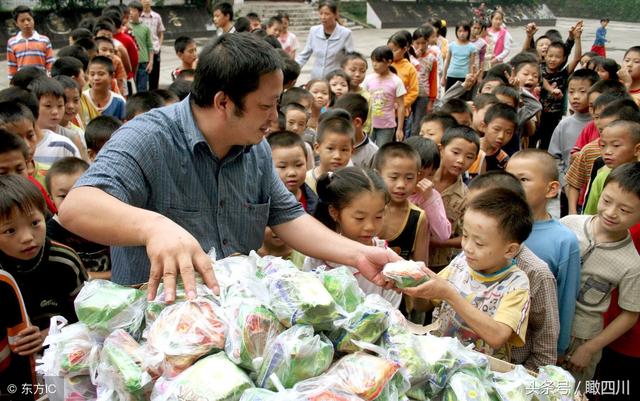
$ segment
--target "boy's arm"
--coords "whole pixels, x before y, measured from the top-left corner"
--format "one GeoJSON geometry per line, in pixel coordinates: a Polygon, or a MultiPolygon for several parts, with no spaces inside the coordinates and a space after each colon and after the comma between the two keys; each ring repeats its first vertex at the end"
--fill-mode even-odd
{"type": "Polygon", "coordinates": [[[529,23],[526,27],[526,37],[524,41],[522,51],[525,51],[531,48],[534,43],[534,35],[538,30],[538,29],[535,23],[529,23]]]}
{"type": "Polygon", "coordinates": [[[582,26],[579,22],[573,32],[573,35],[575,40],[575,44],[574,55],[572,60],[567,67],[569,75],[573,72],[580,61],[582,54],[581,42],[582,26]]]}
{"type": "Polygon", "coordinates": [[[412,256],[413,260],[423,262],[428,265],[429,249],[429,224],[426,218],[426,213],[422,212],[420,218],[419,218],[415,241],[415,246],[414,251],[412,256]]]}
{"type": "Polygon", "coordinates": [[[430,228],[431,233],[439,240],[447,240],[451,235],[451,224],[447,218],[442,198],[438,192],[433,189],[433,183],[427,179],[423,179],[418,183],[417,190],[417,194],[415,196],[416,203],[425,211],[430,228]]]}
{"type": "Polygon", "coordinates": [[[404,100],[405,94],[400,96],[396,97],[396,115],[397,119],[396,140],[401,142],[404,138],[404,131],[403,133],[404,125],[405,111],[404,100]]]}
{"type": "Polygon", "coordinates": [[[451,52],[452,51],[448,50],[447,53],[445,60],[444,65],[442,76],[441,84],[444,88],[446,85],[447,71],[448,69],[451,57],[451,52]]]}
{"type": "Polygon", "coordinates": [[[7,48],[7,55],[8,75],[8,79],[11,80],[16,73],[17,71],[17,60],[14,52],[12,47],[8,45],[7,48]]]}
{"type": "Polygon", "coordinates": [[[121,45],[118,49],[119,56],[122,62],[122,65],[126,73],[132,72],[132,67],[129,55],[125,47],[121,45]]]}
{"type": "Polygon", "coordinates": [[[558,266],[557,287],[560,324],[560,330],[558,342],[558,348],[559,354],[564,354],[569,346],[572,326],[575,313],[576,301],[579,291],[581,266],[579,245],[574,238],[563,250],[566,254],[566,258],[560,262],[558,266]]]}
{"type": "Polygon", "coordinates": [[[564,188],[566,188],[566,193],[568,200],[568,213],[571,214],[578,214],[577,209],[580,191],[580,190],[570,185],[568,185],[564,188]]]}
{"type": "Polygon", "coordinates": [[[153,48],[153,44],[150,31],[147,27],[146,32],[146,44],[148,51],[148,62],[146,70],[150,74],[153,69],[153,58],[154,53],[153,48]]]}
{"type": "Polygon", "coordinates": [[[406,92],[404,100],[405,112],[406,117],[411,111],[411,107],[417,98],[419,93],[418,73],[412,68],[409,79],[410,81],[408,87],[406,88],[407,94],[406,92]]]}
{"type": "Polygon", "coordinates": [[[631,328],[637,323],[639,314],[638,312],[631,312],[626,310],[622,310],[621,314],[616,317],[606,328],[595,337],[586,342],[576,349],[572,355],[568,355],[567,359],[571,366],[576,370],[581,370],[587,367],[593,355],[617,339],[631,328]]]}

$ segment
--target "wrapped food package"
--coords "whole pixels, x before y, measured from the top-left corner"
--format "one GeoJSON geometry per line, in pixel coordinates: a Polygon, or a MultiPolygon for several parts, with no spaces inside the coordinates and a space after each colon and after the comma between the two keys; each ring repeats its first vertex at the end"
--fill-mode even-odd
{"type": "Polygon", "coordinates": [[[320,271],[319,275],[324,286],[336,303],[347,312],[351,313],[355,311],[358,305],[364,302],[365,296],[356,279],[349,269],[343,265],[334,269],[320,271]]]}
{"type": "Polygon", "coordinates": [[[334,320],[339,317],[335,302],[320,280],[313,272],[302,272],[296,269],[281,269],[271,275],[267,276],[268,287],[271,300],[271,308],[285,326],[290,327],[296,324],[309,324],[320,330],[332,329],[334,320]]]}
{"type": "Polygon", "coordinates": [[[44,375],[55,376],[63,376],[72,377],[78,375],[90,375],[92,371],[96,369],[99,358],[100,344],[101,339],[97,338],[93,335],[85,324],[78,322],[70,325],[61,327],[54,323],[50,326],[50,330],[44,345],[48,345],[44,352],[41,362],[49,366],[38,368],[47,370],[42,372],[44,375]]]}
{"type": "Polygon", "coordinates": [[[362,352],[357,352],[345,356],[335,363],[325,375],[335,378],[336,387],[354,394],[367,401],[371,401],[377,398],[382,392],[387,384],[401,367],[397,362],[385,359],[362,352]]]}
{"type": "Polygon", "coordinates": [[[260,304],[269,305],[270,299],[266,284],[259,276],[256,264],[261,260],[253,251],[251,256],[234,256],[226,258],[216,262],[214,266],[216,275],[220,288],[220,301],[223,306],[241,301],[247,299],[260,304]]]}
{"type": "Polygon", "coordinates": [[[279,335],[267,345],[264,354],[264,359],[257,378],[256,383],[259,387],[274,388],[269,378],[272,374],[276,375],[285,388],[290,388],[298,382],[319,375],[328,369],[332,361],[334,353],[333,344],[323,335],[315,335],[312,327],[308,325],[294,325],[279,335]]]}
{"type": "Polygon", "coordinates": [[[503,373],[497,372],[493,372],[493,385],[497,398],[501,401],[531,401],[533,397],[531,389],[534,389],[536,378],[530,375],[522,365],[517,365],[513,370],[503,373]]]}
{"type": "Polygon", "coordinates": [[[254,385],[244,371],[231,362],[224,353],[220,352],[206,357],[198,361],[173,379],[159,378],[154,387],[151,396],[151,401],[238,401],[245,390],[250,389],[254,385]]]}
{"type": "Polygon", "coordinates": [[[137,334],[143,322],[146,305],[146,299],[144,291],[132,288],[121,286],[106,280],[93,280],[86,282],[74,302],[75,311],[79,320],[91,329],[105,336],[117,329],[123,329],[133,335],[137,334]]]}
{"type": "Polygon", "coordinates": [[[225,347],[225,351],[230,359],[235,363],[242,367],[251,371],[256,371],[260,366],[262,361],[262,357],[267,344],[284,330],[274,313],[263,305],[257,305],[250,303],[241,303],[226,307],[225,310],[229,323],[229,329],[226,338],[225,347]]]}
{"type": "Polygon", "coordinates": [[[297,384],[295,389],[289,389],[278,392],[274,392],[260,388],[252,388],[245,391],[240,401],[362,401],[362,399],[352,394],[336,389],[331,388],[332,383],[325,383],[315,380],[306,388],[304,381],[297,384]]]}
{"type": "Polygon", "coordinates": [[[382,335],[382,345],[389,353],[389,358],[399,363],[402,367],[406,369],[411,385],[418,385],[424,383],[429,372],[429,367],[421,355],[420,348],[420,336],[411,333],[406,330],[391,328],[382,335]]]}
{"type": "Polygon", "coordinates": [[[569,372],[558,366],[552,365],[548,365],[539,368],[536,388],[548,389],[545,393],[538,396],[541,401],[569,401],[574,399],[576,385],[575,380],[569,372]]]}
{"type": "Polygon", "coordinates": [[[96,386],[92,383],[91,376],[65,376],[64,381],[64,401],[93,401],[97,399],[96,386]]]}
{"type": "MultiPolygon", "coordinates": [[[[150,326],[165,308],[171,304],[166,302],[164,291],[164,283],[160,283],[158,287],[157,294],[154,300],[148,302],[145,311],[145,320],[146,326],[150,326]]],[[[203,297],[213,301],[216,297],[211,289],[203,284],[201,276],[198,275],[196,279],[196,293],[198,297],[203,297]]],[[[175,303],[183,302],[188,300],[182,280],[181,279],[177,281],[176,288],[175,303]]]]}
{"type": "Polygon", "coordinates": [[[351,341],[354,340],[370,343],[375,343],[387,328],[388,325],[387,320],[388,312],[394,309],[390,303],[383,298],[376,294],[368,294],[365,299],[364,302],[357,306],[354,312],[350,313],[343,319],[337,320],[335,323],[337,329],[330,333],[329,337],[335,345],[337,350],[345,353],[358,351],[360,348],[351,341]]]}
{"type": "Polygon", "coordinates": [[[214,351],[224,349],[227,328],[222,319],[222,313],[217,304],[206,298],[196,298],[196,299],[171,305],[164,309],[147,332],[149,354],[147,364],[154,370],[160,363],[159,370],[164,376],[174,376],[190,366],[199,358],[214,351]],[[157,353],[154,359],[153,353],[157,353]]]}
{"type": "Polygon", "coordinates": [[[473,375],[468,374],[464,372],[458,372],[452,376],[444,393],[441,401],[492,401],[481,379],[473,375]]]}
{"type": "Polygon", "coordinates": [[[383,275],[392,280],[393,280],[398,288],[402,288],[415,287],[429,280],[429,276],[427,274],[422,268],[422,264],[414,261],[407,261],[406,260],[388,263],[384,266],[382,271],[383,275]]]}

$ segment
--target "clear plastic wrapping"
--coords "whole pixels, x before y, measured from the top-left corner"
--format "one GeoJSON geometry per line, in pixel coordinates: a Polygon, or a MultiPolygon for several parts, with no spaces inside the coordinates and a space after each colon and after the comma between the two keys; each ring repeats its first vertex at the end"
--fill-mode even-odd
{"type": "Polygon", "coordinates": [[[388,324],[388,314],[394,309],[391,304],[383,298],[375,294],[368,294],[363,303],[359,304],[353,312],[348,314],[345,318],[337,320],[335,323],[337,329],[330,333],[329,337],[335,345],[337,351],[348,353],[349,352],[357,352],[360,348],[351,340],[362,341],[368,343],[375,343],[387,328],[388,324]]]}
{"type": "Polygon", "coordinates": [[[348,313],[354,312],[359,305],[364,302],[365,296],[356,279],[349,269],[345,266],[341,266],[336,268],[328,270],[320,270],[318,274],[324,286],[334,300],[342,309],[348,313]]]}
{"type": "Polygon", "coordinates": [[[395,262],[388,263],[383,267],[382,274],[388,278],[394,281],[398,288],[405,288],[417,286],[429,280],[429,276],[423,269],[424,264],[417,262],[404,260],[395,262]]]}

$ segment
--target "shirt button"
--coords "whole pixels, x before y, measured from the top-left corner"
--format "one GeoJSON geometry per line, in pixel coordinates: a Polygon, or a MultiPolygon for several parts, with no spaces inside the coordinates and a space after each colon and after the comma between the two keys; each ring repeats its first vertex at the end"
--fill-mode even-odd
{"type": "Polygon", "coordinates": [[[224,202],[222,199],[219,203],[219,207],[222,208],[224,207],[224,202]]]}
{"type": "Polygon", "coordinates": [[[225,238],[222,242],[223,245],[226,246],[228,245],[228,240],[226,239],[225,238]]]}

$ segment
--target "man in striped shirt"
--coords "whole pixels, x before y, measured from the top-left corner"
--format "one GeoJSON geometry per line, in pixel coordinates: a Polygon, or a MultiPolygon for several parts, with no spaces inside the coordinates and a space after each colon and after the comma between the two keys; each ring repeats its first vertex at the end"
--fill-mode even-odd
{"type": "Polygon", "coordinates": [[[10,81],[17,71],[27,66],[35,66],[50,71],[52,65],[55,60],[53,50],[49,38],[38,33],[34,28],[34,20],[32,10],[26,6],[17,6],[13,11],[13,18],[20,32],[8,40],[7,49],[8,77],[10,81]]]}

